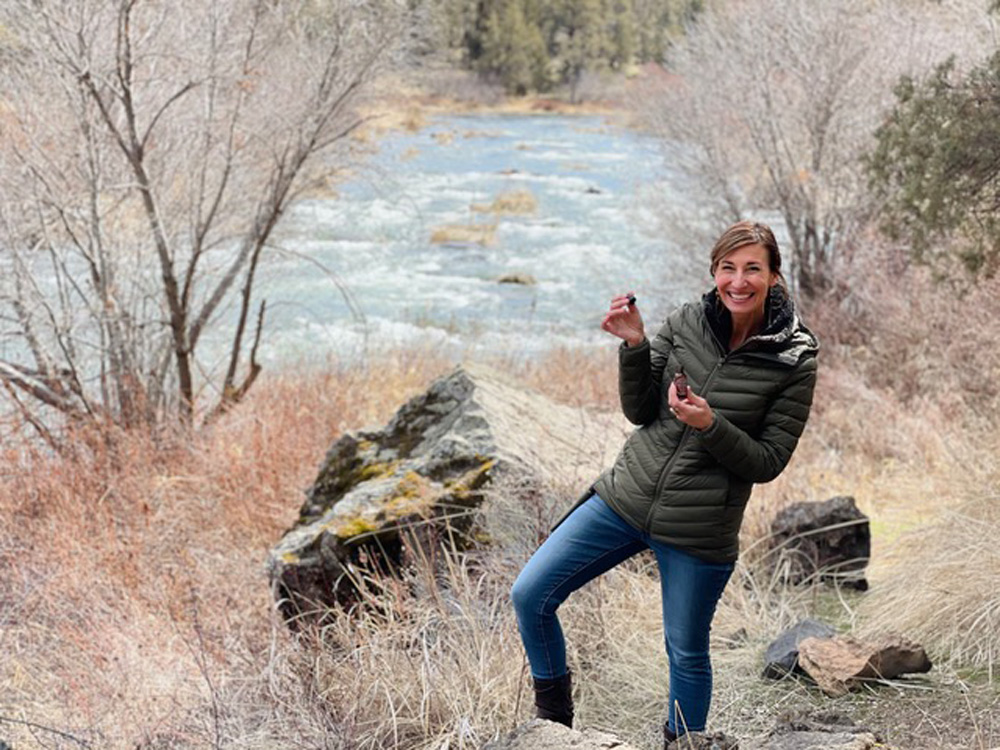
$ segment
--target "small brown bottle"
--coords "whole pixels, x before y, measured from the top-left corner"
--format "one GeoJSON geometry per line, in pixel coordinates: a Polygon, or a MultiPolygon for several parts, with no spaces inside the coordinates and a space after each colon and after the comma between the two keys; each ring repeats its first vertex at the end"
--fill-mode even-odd
{"type": "Polygon", "coordinates": [[[687,398],[687,394],[688,388],[687,379],[681,368],[674,377],[673,382],[675,386],[676,394],[678,398],[683,400],[687,398]]]}

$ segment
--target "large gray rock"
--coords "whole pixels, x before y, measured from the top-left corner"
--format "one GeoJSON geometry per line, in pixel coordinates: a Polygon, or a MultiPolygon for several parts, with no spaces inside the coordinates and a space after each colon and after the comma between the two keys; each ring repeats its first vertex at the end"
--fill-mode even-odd
{"type": "Polygon", "coordinates": [[[404,404],[384,428],[344,434],[330,449],[300,511],[299,519],[272,550],[269,562],[270,576],[285,615],[294,618],[356,595],[356,580],[365,565],[390,573],[405,565],[414,544],[429,551],[445,533],[460,547],[471,542],[470,525],[476,510],[487,496],[486,485],[505,472],[517,477],[520,483],[554,485],[582,490],[613,458],[628,431],[624,419],[560,405],[540,395],[515,386],[490,369],[458,369],[433,383],[426,392],[404,404]]]}
{"type": "Polygon", "coordinates": [[[798,647],[800,642],[806,638],[828,638],[836,635],[836,631],[830,626],[817,620],[807,618],[802,620],[792,627],[785,630],[768,646],[765,655],[765,663],[763,675],[768,678],[779,679],[798,669],[798,647]]]}
{"type": "Polygon", "coordinates": [[[923,647],[896,634],[890,634],[871,641],[864,641],[847,636],[839,636],[827,639],[807,638],[799,644],[799,664],[826,694],[836,698],[862,684],[864,680],[873,678],[890,679],[909,673],[922,673],[930,670],[932,665],[923,647]]]}
{"type": "Polygon", "coordinates": [[[771,525],[771,558],[782,578],[794,584],[812,580],[818,576],[821,580],[833,582],[860,590],[867,590],[868,586],[864,573],[871,554],[869,519],[858,510],[852,496],[838,496],[822,502],[801,502],[786,507],[777,514],[771,525]]]}
{"type": "Polygon", "coordinates": [[[634,746],[626,743],[612,734],[588,728],[581,731],[568,728],[564,725],[541,719],[534,719],[522,725],[503,738],[487,743],[481,750],[640,750],[634,746]]]}
{"type": "Polygon", "coordinates": [[[871,750],[884,746],[875,735],[866,729],[857,726],[849,718],[835,714],[801,714],[779,718],[774,728],[763,738],[758,738],[742,743],[742,750],[871,750]]]}

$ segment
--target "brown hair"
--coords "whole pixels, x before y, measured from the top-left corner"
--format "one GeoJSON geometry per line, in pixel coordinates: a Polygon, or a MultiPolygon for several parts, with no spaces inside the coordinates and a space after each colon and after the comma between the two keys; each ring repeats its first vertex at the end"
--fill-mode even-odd
{"type": "Polygon", "coordinates": [[[778,276],[778,283],[787,290],[787,285],[781,270],[781,255],[773,231],[766,225],[760,222],[742,221],[734,224],[724,231],[715,244],[710,254],[710,272],[714,276],[717,267],[723,258],[739,248],[749,245],[760,245],[767,251],[769,270],[778,276]]]}

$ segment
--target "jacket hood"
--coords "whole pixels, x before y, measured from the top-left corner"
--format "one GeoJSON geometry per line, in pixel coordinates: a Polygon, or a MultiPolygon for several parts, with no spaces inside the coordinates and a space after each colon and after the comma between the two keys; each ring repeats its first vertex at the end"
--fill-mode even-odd
{"type": "MultiPolygon", "coordinates": [[[[819,349],[818,339],[804,324],[798,315],[793,301],[782,285],[772,285],[765,304],[765,325],[762,331],[748,339],[740,348],[741,352],[762,358],[776,360],[793,367],[803,356],[815,356],[819,349]]],[[[732,334],[732,321],[730,312],[723,304],[717,290],[714,286],[702,299],[706,319],[723,349],[728,350],[727,344],[732,334]]]]}

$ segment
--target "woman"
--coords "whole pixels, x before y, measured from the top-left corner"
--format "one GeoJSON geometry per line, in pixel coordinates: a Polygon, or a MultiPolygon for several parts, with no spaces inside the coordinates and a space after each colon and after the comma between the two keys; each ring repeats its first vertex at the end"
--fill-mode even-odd
{"type": "Polygon", "coordinates": [[[631,294],[614,297],[601,328],[623,340],[619,350],[619,386],[623,412],[638,428],[627,440],[613,467],[603,474],[530,559],[512,588],[512,598],[534,681],[537,716],[572,726],[573,706],[563,636],[555,611],[571,592],[645,548],[653,549],[660,572],[666,650],[670,668],[668,717],[664,729],[665,745],[684,732],[704,729],[712,692],[709,633],[716,605],[733,570],[738,553],[740,524],[753,483],[774,480],[788,463],[808,418],[817,371],[817,339],[799,320],[782,278],[780,252],[771,229],[761,223],[741,222],[726,229],[711,252],[710,267],[715,286],[699,301],[684,305],[672,312],[651,342],[646,339],[642,317],[631,294]],[[681,372],[686,376],[687,392],[679,394],[675,376],[681,372]]]}

